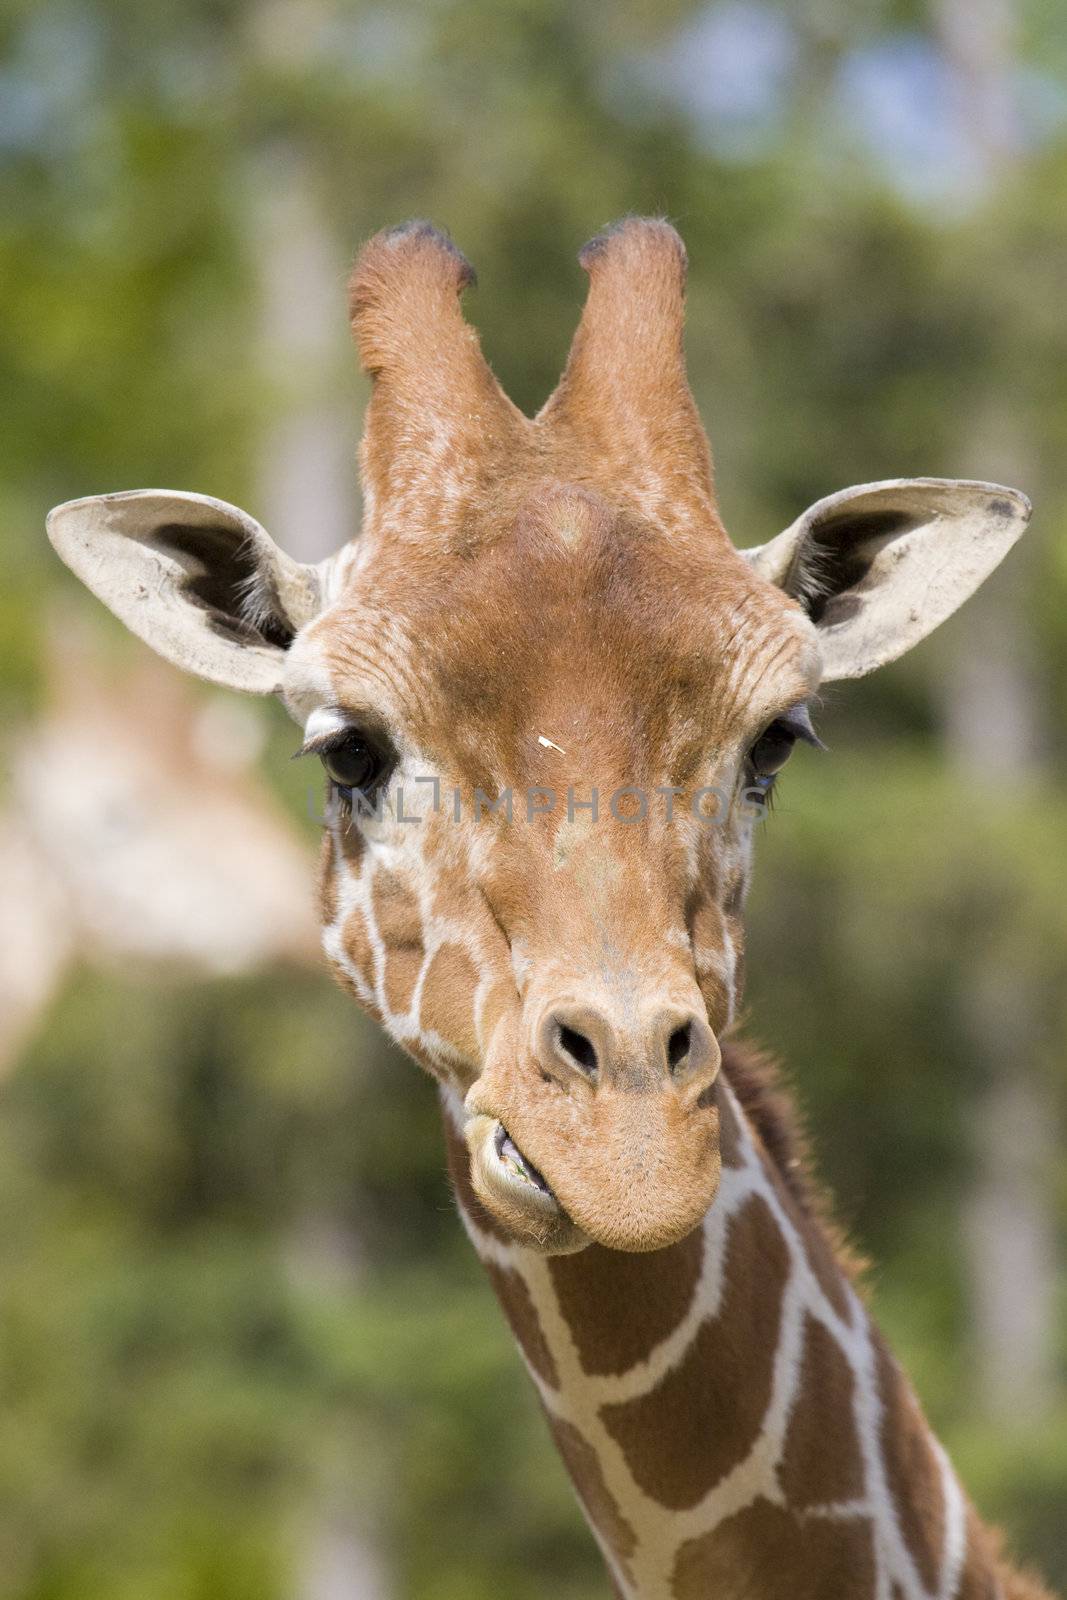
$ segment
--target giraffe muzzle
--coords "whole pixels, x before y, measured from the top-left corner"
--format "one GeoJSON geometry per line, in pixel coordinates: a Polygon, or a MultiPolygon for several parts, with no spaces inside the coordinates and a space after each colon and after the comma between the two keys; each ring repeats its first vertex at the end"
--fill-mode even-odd
{"type": "Polygon", "coordinates": [[[582,1070],[551,1072],[542,1059],[496,1059],[473,1085],[466,1098],[466,1133],[473,1186],[488,1209],[520,1241],[548,1254],[572,1251],[592,1242],[623,1251],[650,1251],[671,1245],[697,1227],[716,1194],[721,1170],[717,1100],[711,1091],[718,1069],[718,1047],[710,1030],[700,1037],[700,1060],[695,1070],[677,1076],[653,1068],[588,1074],[582,1070]]]}

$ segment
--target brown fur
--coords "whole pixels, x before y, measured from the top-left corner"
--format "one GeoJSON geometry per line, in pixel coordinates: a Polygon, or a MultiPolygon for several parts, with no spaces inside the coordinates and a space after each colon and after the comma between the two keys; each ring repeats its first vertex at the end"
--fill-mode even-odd
{"type": "Polygon", "coordinates": [[[852,1283],[860,1283],[867,1264],[853,1249],[833,1215],[830,1200],[817,1178],[808,1134],[794,1096],[785,1084],[782,1068],[771,1055],[750,1042],[732,1038],[723,1044],[723,1071],[780,1180],[800,1212],[811,1222],[813,1270],[825,1272],[827,1292],[834,1299],[832,1261],[852,1283]]]}
{"type": "Polygon", "coordinates": [[[628,1576],[627,1563],[637,1545],[635,1536],[604,1481],[601,1465],[595,1452],[577,1428],[562,1419],[550,1417],[549,1422],[556,1444],[592,1523],[611,1546],[624,1573],[628,1576]]]}
{"type": "MultiPolygon", "coordinates": [[[[767,721],[813,687],[813,645],[798,608],[741,562],[718,521],[710,454],[685,378],[682,339],[686,253],[667,224],[632,219],[586,246],[590,292],[561,385],[536,419],[523,418],[501,392],[457,306],[472,270],[452,245],[423,223],[378,236],[361,256],[351,283],[353,329],[374,388],[362,458],[368,508],[359,569],[317,629],[339,703],[361,720],[396,730],[463,800],[531,790],[671,784],[687,795],[712,780],[733,783],[739,758],[767,721]]],[[[420,1035],[407,1047],[466,1095],[473,1128],[503,1124],[594,1244],[548,1267],[555,1307],[590,1378],[626,1372],[684,1317],[700,1273],[701,1233],[692,1231],[714,1195],[720,1169],[741,1159],[733,1115],[710,1070],[688,1097],[667,1090],[646,1067],[652,1035],[620,1021],[655,998],[703,1013],[722,1037],[740,998],[746,854],[728,828],[628,828],[620,817],[586,830],[557,814],[510,828],[489,820],[465,857],[453,825],[430,819],[421,847],[446,918],[472,955],[446,942],[424,982],[420,1035]],[[545,1059],[536,1020],[563,995],[593,1010],[599,1077],[596,1089],[545,1059]]],[[[766,1201],[751,1197],[732,1225],[724,1307],[701,1325],[685,1355],[651,1390],[600,1412],[638,1484],[665,1506],[694,1506],[757,1435],[766,1407],[787,1261],[766,1201]]],[[[818,1522],[760,1500],[679,1552],[673,1587],[679,1598],[720,1592],[819,1597],[874,1592],[870,1535],[863,1522],[818,1522]]],[[[855,1264],[829,1218],[791,1097],[766,1056],[730,1040],[721,1064],[825,1300],[848,1325],[855,1264]]],[[[794,1507],[850,1499],[860,1471],[847,1364],[823,1323],[807,1318],[802,1348],[803,1383],[778,1472],[794,1507]]],[[[915,1558],[939,1548],[938,1484],[927,1429],[908,1390],[889,1387],[884,1450],[915,1558]]],[[[411,1002],[425,937],[409,889],[391,868],[374,881],[375,923],[385,946],[385,984],[376,991],[386,1022],[411,1002]]],[[[493,1192],[451,1133],[450,1161],[462,1208],[479,1234],[495,1242],[549,1238],[539,1214],[526,1225],[522,1191],[493,1192]]],[[[635,1540],[584,1432],[554,1415],[552,1428],[591,1517],[626,1575],[635,1540]]],[[[493,1282],[531,1366],[551,1388],[561,1381],[550,1339],[522,1275],[490,1261],[493,1282]]],[[[370,945],[353,912],[345,933],[354,966],[367,973],[370,945]]],[[[993,1561],[973,1545],[970,1556],[979,1585],[993,1561]]],[[[346,842],[340,857],[357,876],[367,864],[346,842]]]]}
{"type": "Polygon", "coordinates": [[[1005,1600],[1054,1600],[1054,1596],[1037,1575],[1026,1569],[1021,1570],[1006,1560],[1003,1554],[1003,1539],[1001,1533],[984,1525],[972,1510],[969,1515],[968,1549],[969,1556],[961,1582],[959,1600],[993,1600],[997,1584],[1005,1600]]]}
{"type": "MultiPolygon", "coordinates": [[[[517,796],[520,815],[510,830],[486,819],[469,825],[481,842],[478,866],[449,882],[445,908],[487,951],[482,968],[520,1009],[500,1016],[477,1073],[486,1114],[504,1121],[530,1160],[546,1174],[566,1210],[588,1234],[618,1248],[656,1248],[691,1230],[714,1190],[714,1118],[696,1094],[656,1091],[640,1109],[604,1077],[597,1099],[583,1107],[584,1086],[546,1086],[533,1041],[538,1016],[562,998],[598,1008],[616,1031],[619,1067],[648,1057],[649,1014],[668,1005],[723,1029],[736,996],[729,956],[743,944],[735,858],[743,849],[737,812],[721,825],[703,826],[692,819],[685,798],[715,781],[735,791],[739,757],[770,715],[802,694],[804,637],[794,632],[785,601],[756,616],[756,587],[737,557],[712,548],[688,554],[655,530],[602,501],[551,482],[516,513],[506,538],[490,531],[500,520],[467,515],[461,548],[434,542],[432,571],[422,553],[386,537],[371,546],[357,581],[319,626],[341,701],[357,710],[387,693],[390,718],[471,817],[476,791],[517,796]],[[638,828],[610,814],[609,797],[625,784],[638,784],[656,803],[638,828]],[[741,630],[760,665],[756,698],[733,674],[728,640],[741,630]],[[602,800],[597,827],[583,830],[565,815],[568,789],[585,802],[596,788],[602,800]],[[526,794],[545,785],[558,795],[555,813],[528,823],[521,810],[526,794]],[[635,1140],[657,1118],[663,1139],[645,1139],[644,1183],[633,1182],[635,1140]],[[668,827],[656,790],[666,784],[680,790],[678,824],[668,827]],[[572,518],[582,524],[583,542],[573,547],[557,537],[559,521],[572,518]],[[530,982],[516,996],[511,952],[523,950],[530,982]],[[623,990],[632,996],[632,1017],[612,997],[623,990]],[[722,765],[709,766],[707,751],[723,751],[722,765]],[[718,905],[721,884],[734,910],[718,905]],[[542,733],[563,750],[545,749],[542,733]]],[[[447,815],[425,823],[423,859],[457,849],[457,827],[447,815]]],[[[451,1030],[446,1037],[468,1058],[471,1044],[451,1030]]]]}
{"type": "Polygon", "coordinates": [[[823,1325],[809,1316],[805,1323],[803,1364],[800,1396],[790,1421],[784,1454],[779,1470],[779,1481],[789,1504],[798,1511],[817,1505],[851,1500],[861,1496],[863,1483],[863,1463],[851,1411],[854,1381],[849,1363],[823,1325]],[[846,1419],[835,1431],[833,1449],[827,1449],[828,1420],[836,1415],[846,1419]]]}
{"type": "Polygon", "coordinates": [[[678,1510],[694,1506],[754,1444],[770,1399],[773,1360],[779,1331],[780,1300],[787,1273],[786,1247],[765,1203],[759,1196],[751,1198],[732,1227],[726,1274],[726,1299],[719,1316],[704,1322],[683,1358],[655,1388],[635,1400],[603,1408],[604,1423],[625,1452],[634,1480],[661,1503],[678,1510]]]}
{"type": "Polygon", "coordinates": [[[863,1521],[806,1521],[764,1500],[744,1509],[712,1532],[682,1547],[676,1566],[673,1589],[676,1600],[714,1600],[715,1595],[738,1595],[760,1600],[874,1600],[874,1571],[869,1529],[863,1521]]]}
{"type": "Polygon", "coordinates": [[[700,1229],[668,1249],[645,1256],[607,1250],[595,1244],[579,1254],[552,1258],[550,1268],[560,1308],[574,1339],[583,1369],[595,1375],[625,1372],[676,1325],[691,1303],[702,1260],[703,1244],[700,1229]]]}
{"type": "MultiPolygon", "coordinates": [[[[362,253],[349,286],[353,331],[373,387],[362,451],[365,521],[361,537],[317,571],[292,563],[246,515],[204,498],[158,493],[97,497],[56,509],[48,526],[63,556],[136,632],[155,631],[162,653],[223,684],[283,695],[320,752],[368,744],[397,783],[376,823],[331,814],[321,890],[326,948],[342,982],[445,1085],[454,1181],[466,1222],[537,1382],[561,1451],[622,1589],[644,1599],[869,1597],[874,1586],[907,1600],[951,1577],[939,1569],[958,1554],[963,1502],[909,1388],[884,1354],[875,1388],[869,1322],[809,1171],[792,1108],[766,1061],[731,1044],[719,1055],[741,1000],[751,784],[763,735],[819,686],[894,659],[968,594],[1026,526],[1026,497],[980,485],[889,485],[833,497],[748,561],[730,544],[717,514],[709,449],[686,380],[683,353],[685,248],[665,222],[629,218],[582,251],[590,291],[560,386],[536,419],[524,418],[500,390],[458,305],[474,273],[454,245],[424,222],[381,233],[362,253]],[[849,525],[828,604],[811,602],[830,577],[804,556],[804,541],[839,512],[849,525]],[[855,561],[872,527],[855,506],[899,524],[901,492],[924,536],[855,561]],[[412,833],[402,784],[434,777],[447,797],[412,833]],[[552,813],[522,816],[527,793],[556,791],[552,813]],[[477,815],[511,793],[521,814],[477,815]],[[234,589],[234,538],[247,559],[234,589]]],[[[966,1553],[965,1600],[991,1594],[999,1559],[976,1523],[966,1553]]],[[[1003,1577],[1016,1600],[1040,1594],[1025,1578],[1003,1577]]]]}

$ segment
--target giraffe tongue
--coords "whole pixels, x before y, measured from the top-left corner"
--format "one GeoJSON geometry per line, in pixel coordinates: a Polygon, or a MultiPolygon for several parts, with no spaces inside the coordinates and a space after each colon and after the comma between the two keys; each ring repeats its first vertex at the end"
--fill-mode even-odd
{"type": "Polygon", "coordinates": [[[523,1155],[501,1123],[497,1130],[495,1142],[497,1155],[501,1162],[518,1176],[546,1194],[551,1196],[551,1191],[543,1176],[523,1155]]]}

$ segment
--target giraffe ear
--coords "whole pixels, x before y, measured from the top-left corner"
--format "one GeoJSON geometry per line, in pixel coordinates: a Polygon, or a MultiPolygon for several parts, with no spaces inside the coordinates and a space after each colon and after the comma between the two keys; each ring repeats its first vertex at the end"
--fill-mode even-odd
{"type": "Polygon", "coordinates": [[[173,664],[213,682],[252,693],[271,693],[281,686],[286,649],[301,626],[317,612],[321,604],[319,572],[287,557],[254,519],[236,507],[207,496],[165,490],[142,490],[89,497],[59,505],[47,517],[48,536],[63,561],[132,631],[173,664]]]}
{"type": "Polygon", "coordinates": [[[802,603],[821,634],[824,681],[860,677],[903,654],[956,610],[996,567],[1022,534],[1030,517],[1030,501],[1019,491],[984,482],[924,478],[886,481],[847,489],[818,501],[791,526],[768,544],[742,552],[756,572],[802,603]]]}

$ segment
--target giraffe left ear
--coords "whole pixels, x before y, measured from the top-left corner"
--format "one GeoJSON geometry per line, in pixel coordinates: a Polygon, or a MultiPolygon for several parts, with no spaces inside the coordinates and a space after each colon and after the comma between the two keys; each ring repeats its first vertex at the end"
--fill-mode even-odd
{"type": "Polygon", "coordinates": [[[255,519],[233,505],[208,496],[168,490],[140,490],[92,496],[58,505],[47,518],[47,534],[60,557],[127,627],[166,659],[188,672],[219,684],[252,693],[273,693],[282,686],[286,651],[297,631],[321,609],[321,572],[287,557],[255,519]]]}
{"type": "Polygon", "coordinates": [[[860,677],[903,654],[956,610],[996,567],[1024,531],[1031,513],[1030,501],[1019,491],[984,482],[926,478],[886,481],[847,489],[816,502],[788,529],[764,546],[742,552],[757,573],[800,601],[819,630],[822,645],[824,681],[860,677]]]}

